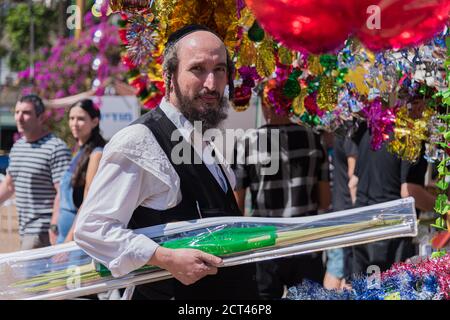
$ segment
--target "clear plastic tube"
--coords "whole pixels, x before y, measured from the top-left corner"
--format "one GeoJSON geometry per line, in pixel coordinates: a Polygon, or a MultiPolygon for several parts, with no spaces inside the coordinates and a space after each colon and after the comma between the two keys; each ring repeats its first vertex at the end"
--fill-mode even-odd
{"type": "MultiPolygon", "coordinates": [[[[397,237],[417,236],[417,222],[413,198],[407,198],[376,205],[315,216],[296,218],[275,218],[231,217],[211,218],[194,221],[174,223],[136,230],[135,232],[146,235],[163,246],[173,248],[196,248],[223,257],[224,267],[340,247],[355,245],[397,237]]],[[[0,255],[0,299],[67,299],[123,287],[166,279],[171,276],[167,271],[152,267],[146,266],[120,278],[113,278],[105,267],[95,263],[89,255],[72,243],[45,248],[0,255]]]]}

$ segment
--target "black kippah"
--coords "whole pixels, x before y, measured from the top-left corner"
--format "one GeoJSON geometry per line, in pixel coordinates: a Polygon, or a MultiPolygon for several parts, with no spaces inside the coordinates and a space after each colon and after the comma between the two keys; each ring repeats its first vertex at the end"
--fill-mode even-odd
{"type": "Polygon", "coordinates": [[[184,37],[194,32],[199,31],[207,31],[212,33],[216,35],[219,39],[221,38],[217,33],[205,26],[196,24],[191,24],[186,26],[185,26],[177,30],[170,35],[166,43],[166,47],[173,45],[183,38],[184,37]]]}

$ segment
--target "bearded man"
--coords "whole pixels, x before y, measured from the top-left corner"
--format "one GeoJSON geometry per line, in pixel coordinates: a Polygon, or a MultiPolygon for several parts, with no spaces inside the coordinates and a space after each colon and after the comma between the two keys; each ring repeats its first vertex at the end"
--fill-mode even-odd
{"type": "Polygon", "coordinates": [[[75,231],[75,242],[95,259],[109,268],[113,276],[122,276],[147,264],[167,270],[176,278],[136,287],[133,299],[258,299],[255,275],[255,264],[221,268],[221,258],[193,249],[170,249],[162,247],[146,236],[137,234],[132,230],[165,223],[211,217],[242,215],[233,196],[235,180],[232,170],[225,164],[215,160],[219,156],[210,142],[204,141],[199,145],[193,143],[195,134],[202,134],[195,129],[201,124],[201,130],[216,128],[226,117],[229,99],[233,92],[233,66],[223,42],[213,31],[198,25],[190,25],[172,33],[165,47],[163,68],[167,93],[159,106],[116,134],[105,148],[99,169],[80,212],[75,231]],[[182,154],[174,152],[180,144],[184,145],[182,154]],[[229,97],[224,95],[228,84],[229,97]],[[197,161],[209,158],[215,161],[197,161]]]}

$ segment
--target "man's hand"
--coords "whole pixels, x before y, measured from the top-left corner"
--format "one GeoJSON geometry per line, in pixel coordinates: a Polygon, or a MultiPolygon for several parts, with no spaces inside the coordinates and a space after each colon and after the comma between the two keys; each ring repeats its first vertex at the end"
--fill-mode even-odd
{"type": "Polygon", "coordinates": [[[349,178],[348,186],[350,193],[352,204],[354,205],[356,201],[357,191],[357,187],[359,179],[358,178],[356,175],[352,175],[350,179],[349,178]]]}
{"type": "Polygon", "coordinates": [[[341,290],[342,288],[342,279],[336,277],[330,273],[328,272],[326,272],[323,283],[324,288],[328,290],[341,290]]]}
{"type": "Polygon", "coordinates": [[[222,266],[222,259],[213,255],[194,249],[170,249],[162,247],[158,247],[148,263],[150,265],[154,265],[167,270],[178,280],[185,285],[189,285],[194,283],[207,275],[213,275],[217,273],[217,267],[222,266]]]}

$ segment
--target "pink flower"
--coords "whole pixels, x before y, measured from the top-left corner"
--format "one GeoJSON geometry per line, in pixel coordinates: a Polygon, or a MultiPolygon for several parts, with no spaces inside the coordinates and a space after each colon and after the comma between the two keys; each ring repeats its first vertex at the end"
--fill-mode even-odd
{"type": "Polygon", "coordinates": [[[61,98],[66,96],[66,94],[64,90],[61,89],[57,91],[55,95],[56,100],[57,98],[61,98]]]}
{"type": "Polygon", "coordinates": [[[68,89],[68,91],[70,95],[74,95],[80,92],[79,91],[77,84],[76,86],[76,84],[72,84],[68,89]]]}
{"type": "Polygon", "coordinates": [[[25,69],[27,70],[21,71],[18,73],[18,77],[22,79],[28,79],[30,76],[30,69],[25,69]]]}

